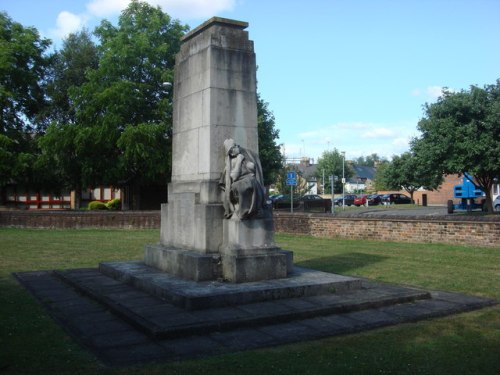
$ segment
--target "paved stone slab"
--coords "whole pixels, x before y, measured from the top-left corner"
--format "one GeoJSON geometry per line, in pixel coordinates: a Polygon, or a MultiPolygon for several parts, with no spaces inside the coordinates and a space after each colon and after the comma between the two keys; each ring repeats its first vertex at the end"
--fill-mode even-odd
{"type": "MultiPolygon", "coordinates": [[[[366,330],[384,326],[430,318],[495,305],[498,301],[452,293],[436,291],[419,293],[417,289],[394,286],[364,281],[361,289],[334,295],[317,296],[266,302],[275,306],[260,310],[254,307],[263,306],[262,302],[250,305],[191,311],[178,308],[156,297],[138,296],[135,300],[151,304],[147,306],[132,303],[128,308],[141,320],[158,323],[157,329],[171,328],[184,324],[205,324],[214,329],[200,329],[186,332],[180,331],[173,337],[153,337],[144,333],[117,313],[111,313],[108,305],[102,304],[71,287],[51,271],[14,274],[17,278],[42,304],[53,318],[74,338],[104,363],[111,366],[126,366],[186,359],[320,338],[366,330]],[[391,298],[400,293],[406,299],[412,292],[417,298],[412,301],[392,304],[391,298]],[[257,324],[247,325],[239,320],[255,314],[261,314],[257,324]],[[294,310],[296,315],[283,320],[283,307],[294,310]],[[321,309],[322,315],[314,317],[313,309],[321,309]],[[367,305],[369,298],[375,298],[372,306],[367,305]],[[433,298],[418,299],[418,297],[427,294],[433,298]],[[81,311],[76,312],[78,306],[82,307],[81,311]],[[353,304],[349,310],[349,303],[353,304]]],[[[110,285],[105,278],[93,278],[94,270],[75,270],[75,274],[85,275],[86,280],[101,280],[103,284],[110,285]]],[[[130,295],[127,291],[131,286],[127,285],[123,292],[114,295],[116,306],[120,306],[119,299],[130,295]]],[[[99,290],[99,281],[92,286],[99,290]]]]}

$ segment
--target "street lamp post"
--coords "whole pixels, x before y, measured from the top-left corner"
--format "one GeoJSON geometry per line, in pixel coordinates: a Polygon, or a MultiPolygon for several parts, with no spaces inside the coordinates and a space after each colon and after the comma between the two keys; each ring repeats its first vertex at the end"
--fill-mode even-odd
{"type": "Polygon", "coordinates": [[[345,151],[342,151],[342,209],[345,210],[345,151]]]}

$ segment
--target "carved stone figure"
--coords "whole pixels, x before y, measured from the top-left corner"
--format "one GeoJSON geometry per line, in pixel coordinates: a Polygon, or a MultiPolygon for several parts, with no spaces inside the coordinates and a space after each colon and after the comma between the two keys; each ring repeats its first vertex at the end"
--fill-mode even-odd
{"type": "Polygon", "coordinates": [[[225,168],[220,180],[219,185],[224,192],[223,200],[223,204],[225,211],[225,218],[236,217],[243,220],[252,218],[256,216],[263,210],[265,203],[265,194],[263,184],[262,170],[259,158],[255,153],[236,144],[233,139],[227,139],[224,141],[225,155],[225,168]]]}

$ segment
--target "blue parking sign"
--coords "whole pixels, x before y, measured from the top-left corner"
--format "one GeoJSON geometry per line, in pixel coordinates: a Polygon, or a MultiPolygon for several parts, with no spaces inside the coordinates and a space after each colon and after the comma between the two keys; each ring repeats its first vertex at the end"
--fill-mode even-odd
{"type": "Polygon", "coordinates": [[[294,171],[291,171],[287,172],[287,179],[296,179],[296,172],[294,171]]]}

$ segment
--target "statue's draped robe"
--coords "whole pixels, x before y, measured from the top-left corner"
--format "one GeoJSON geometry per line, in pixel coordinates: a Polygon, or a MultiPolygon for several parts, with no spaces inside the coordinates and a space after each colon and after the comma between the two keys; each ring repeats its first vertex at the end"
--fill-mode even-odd
{"type": "Polygon", "coordinates": [[[231,158],[228,154],[226,157],[226,166],[220,181],[221,185],[224,189],[224,197],[223,201],[225,212],[225,217],[229,218],[234,215],[241,219],[248,219],[258,215],[264,206],[265,202],[265,195],[263,181],[262,168],[258,156],[250,150],[240,148],[240,153],[237,157],[231,158]]]}

